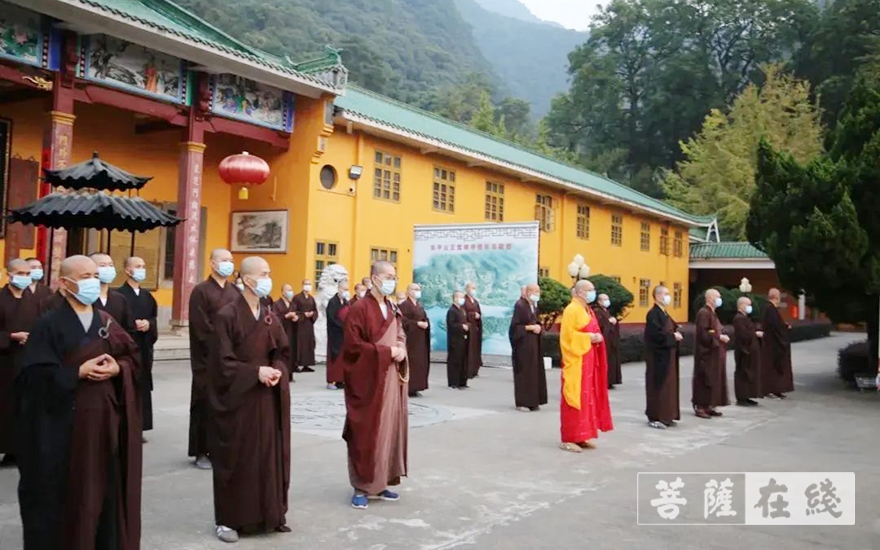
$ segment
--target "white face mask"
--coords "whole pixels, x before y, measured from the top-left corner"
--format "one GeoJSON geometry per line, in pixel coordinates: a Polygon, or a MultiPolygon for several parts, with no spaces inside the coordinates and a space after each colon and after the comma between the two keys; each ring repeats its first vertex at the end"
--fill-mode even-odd
{"type": "Polygon", "coordinates": [[[668,306],[672,301],[672,300],[671,296],[667,294],[663,296],[662,301],[663,305],[668,306]]]}
{"type": "Polygon", "coordinates": [[[540,299],[540,295],[535,294],[531,294],[530,297],[529,297],[532,302],[536,304],[538,303],[540,299]]]}
{"type": "Polygon", "coordinates": [[[413,292],[413,296],[416,300],[420,300],[422,296],[422,292],[419,290],[420,291],[415,291],[413,292]]]}
{"type": "Polygon", "coordinates": [[[366,292],[364,291],[358,291],[357,294],[358,298],[364,298],[366,294],[366,292]]]}
{"type": "Polygon", "coordinates": [[[303,290],[306,294],[307,293],[311,292],[312,289],[312,285],[308,284],[304,285],[303,286],[303,290]]]}
{"type": "Polygon", "coordinates": [[[351,296],[349,291],[343,291],[342,294],[342,298],[346,300],[349,300],[351,296]]]}

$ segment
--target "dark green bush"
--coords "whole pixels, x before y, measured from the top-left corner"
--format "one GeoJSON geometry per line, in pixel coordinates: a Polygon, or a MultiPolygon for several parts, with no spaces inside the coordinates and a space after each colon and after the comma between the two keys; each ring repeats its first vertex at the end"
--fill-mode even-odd
{"type": "Polygon", "coordinates": [[[875,372],[871,367],[869,362],[868,347],[868,342],[866,341],[854,342],[839,350],[838,355],[838,374],[840,378],[849,383],[855,385],[855,376],[874,376],[875,372]]]}
{"type": "Polygon", "coordinates": [[[538,304],[538,308],[539,318],[543,326],[545,331],[550,330],[557,321],[558,318],[571,299],[570,289],[561,283],[549,277],[542,277],[538,280],[541,291],[541,298],[538,304]]]}
{"type": "Polygon", "coordinates": [[[632,306],[634,298],[632,293],[619,283],[610,277],[599,274],[589,277],[589,281],[593,283],[596,288],[597,294],[607,294],[611,302],[610,312],[614,316],[619,318],[623,317],[632,306]]]}
{"type": "MultiPolygon", "coordinates": [[[[731,289],[715,286],[714,288],[720,292],[723,304],[717,311],[719,320],[724,324],[731,324],[737,311],[737,301],[740,297],[745,296],[751,299],[753,306],[753,312],[751,316],[756,321],[760,319],[764,308],[768,303],[765,297],[752,293],[743,294],[738,288],[731,289]]],[[[705,289],[696,293],[692,302],[692,318],[696,318],[697,312],[705,306],[705,292],[709,289],[705,289]]]]}

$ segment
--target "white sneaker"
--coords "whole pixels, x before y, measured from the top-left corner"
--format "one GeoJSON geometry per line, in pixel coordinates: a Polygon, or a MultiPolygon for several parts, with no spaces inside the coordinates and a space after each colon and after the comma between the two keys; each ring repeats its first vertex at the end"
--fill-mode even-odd
{"type": "Polygon", "coordinates": [[[228,543],[235,543],[239,541],[239,537],[238,532],[234,530],[227,527],[218,525],[215,531],[217,538],[222,541],[228,543]]]}
{"type": "Polygon", "coordinates": [[[337,390],[337,386],[336,385],[331,383],[332,384],[327,384],[326,389],[329,390],[337,390]]]}

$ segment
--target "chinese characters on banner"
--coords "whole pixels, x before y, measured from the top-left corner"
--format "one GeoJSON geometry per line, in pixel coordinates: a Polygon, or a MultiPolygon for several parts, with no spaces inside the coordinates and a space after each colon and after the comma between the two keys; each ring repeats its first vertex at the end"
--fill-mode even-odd
{"type": "Polygon", "coordinates": [[[686,525],[709,524],[772,525],[855,525],[855,474],[851,472],[754,472],[750,473],[638,473],[638,525],[686,525]]]}

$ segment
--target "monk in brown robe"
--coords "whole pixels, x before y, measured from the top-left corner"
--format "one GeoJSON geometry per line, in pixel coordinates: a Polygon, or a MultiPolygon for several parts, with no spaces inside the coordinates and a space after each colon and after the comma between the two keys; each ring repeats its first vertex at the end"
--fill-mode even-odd
{"type": "Polygon", "coordinates": [[[676,421],[680,420],[679,375],[679,346],[683,338],[678,326],[665,310],[673,302],[668,288],[662,285],[655,288],[653,293],[655,304],[647,315],[644,336],[644,340],[647,348],[645,386],[646,390],[646,414],[650,428],[661,429],[674,426],[676,421]]]}
{"type": "Polygon", "coordinates": [[[606,294],[600,294],[595,305],[593,308],[598,320],[603,336],[606,348],[608,367],[608,388],[611,389],[616,385],[622,384],[622,374],[620,357],[619,353],[620,337],[620,328],[618,320],[610,311],[611,303],[609,296],[606,294]]]}
{"type": "Polygon", "coordinates": [[[742,406],[756,406],[759,404],[753,398],[762,397],[760,386],[761,382],[761,341],[763,334],[752,320],[751,316],[753,312],[752,302],[748,297],[742,296],[737,301],[737,313],[733,319],[734,335],[734,353],[735,363],[734,386],[737,405],[742,406]]]}
{"type": "Polygon", "coordinates": [[[354,305],[358,300],[363,299],[366,295],[368,291],[366,286],[361,283],[355,284],[354,291],[355,291],[351,301],[351,305],[354,305]]]}
{"type": "Polygon", "coordinates": [[[542,344],[542,327],[538,319],[537,305],[540,299],[540,288],[536,283],[525,286],[521,297],[514,306],[509,332],[509,337],[511,345],[514,382],[515,404],[517,409],[523,412],[538,411],[540,407],[548,402],[546,375],[543,363],[542,344]]]}
{"type": "Polygon", "coordinates": [[[32,281],[29,287],[30,292],[35,295],[39,303],[43,303],[50,298],[53,294],[52,290],[44,283],[45,273],[41,262],[38,258],[30,257],[25,260],[29,265],[31,269],[31,277],[32,281]]]}
{"type": "Polygon", "coordinates": [[[0,453],[3,457],[0,467],[14,466],[15,462],[13,435],[15,400],[14,384],[16,360],[21,354],[31,331],[40,313],[40,306],[38,298],[27,289],[31,283],[30,268],[28,262],[20,259],[12,259],[7,266],[8,283],[0,292],[0,453]]]}
{"type": "Polygon", "coordinates": [[[327,389],[334,390],[344,388],[342,363],[339,357],[341,352],[344,335],[344,323],[345,315],[341,315],[342,311],[349,308],[350,293],[348,281],[340,281],[338,285],[338,291],[329,301],[326,309],[327,321],[327,347],[326,354],[327,360],[326,373],[327,389]]]}
{"type": "Polygon", "coordinates": [[[452,389],[468,389],[468,356],[471,350],[468,344],[470,326],[467,319],[467,315],[464,309],[465,301],[464,293],[457,291],[453,293],[453,302],[446,314],[447,350],[447,375],[448,387],[452,389]]]}
{"type": "Polygon", "coordinates": [[[110,288],[110,284],[116,279],[117,273],[113,260],[109,255],[101,253],[94,253],[89,256],[98,265],[98,274],[101,285],[101,292],[99,298],[92,306],[96,309],[105,311],[113,317],[115,321],[131,334],[135,334],[135,326],[131,309],[125,297],[116,290],[110,288]]]}
{"type": "Polygon", "coordinates": [[[723,327],[718,318],[715,310],[723,305],[720,293],[714,289],[708,289],[705,294],[705,305],[696,315],[695,330],[694,372],[692,382],[692,401],[696,416],[705,419],[723,416],[716,408],[729,405],[729,397],[727,389],[726,360],[726,344],[731,340],[723,332],[723,327]]]}
{"type": "Polygon", "coordinates": [[[764,336],[762,344],[762,391],[766,397],[785,399],[787,393],[794,391],[793,375],[791,359],[791,348],[789,336],[790,325],[784,321],[778,309],[781,301],[781,292],[776,288],[769,290],[768,297],[769,304],[764,309],[762,317],[761,326],[764,336]]]}
{"type": "Polygon", "coordinates": [[[463,307],[466,314],[469,327],[468,334],[467,374],[468,380],[477,377],[482,366],[482,312],[479,303],[476,298],[477,290],[475,283],[471,282],[466,285],[466,289],[465,303],[463,307]]]}
{"type": "Polygon", "coordinates": [[[192,377],[189,434],[188,456],[196,458],[195,467],[205,470],[211,469],[211,462],[208,456],[212,446],[209,442],[211,410],[208,398],[208,357],[214,337],[214,322],[217,314],[225,305],[238,299],[242,294],[237,288],[228,282],[228,277],[232,275],[234,268],[232,253],[224,249],[215,249],[211,255],[212,272],[208,278],[194,287],[189,300],[190,323],[189,333],[192,377]]]}
{"type": "Polygon", "coordinates": [[[275,302],[273,307],[276,314],[281,321],[288,339],[289,347],[290,345],[288,372],[290,381],[294,383],[293,373],[295,369],[296,337],[296,327],[295,322],[298,318],[293,305],[293,300],[295,294],[291,285],[285,284],[282,288],[282,293],[280,298],[275,302]]]}
{"type": "Polygon", "coordinates": [[[248,257],[241,262],[241,274],[245,292],[217,312],[208,368],[208,388],[216,437],[212,442],[213,481],[216,534],[223,542],[237,542],[239,533],[290,532],[286,524],[290,475],[290,399],[288,369],[289,348],[286,334],[273,310],[262,303],[262,299],[271,294],[272,282],[268,263],[260,257],[248,257]]]}
{"type": "Polygon", "coordinates": [[[316,301],[311,295],[312,283],[309,278],[302,281],[302,291],[295,296],[293,302],[298,318],[295,322],[297,333],[297,344],[296,348],[297,354],[295,363],[297,372],[314,372],[316,339],[314,329],[314,325],[318,317],[316,301]]]}
{"type": "Polygon", "coordinates": [[[393,295],[397,280],[394,266],[387,261],[378,261],[372,267],[373,291],[351,308],[345,323],[345,333],[342,354],[345,388],[346,417],[343,435],[348,447],[349,480],[354,490],[352,506],[359,509],[366,509],[370,498],[396,502],[400,495],[388,490],[388,486],[396,486],[407,473],[408,389],[409,374],[407,360],[406,339],[400,318],[387,297],[393,295]]]}
{"type": "Polygon", "coordinates": [[[419,302],[422,293],[420,284],[415,283],[410,285],[407,290],[407,298],[399,304],[407,345],[407,354],[410,370],[409,397],[422,397],[421,392],[428,389],[429,383],[431,340],[430,332],[431,328],[429,319],[424,308],[419,302]]]}
{"type": "Polygon", "coordinates": [[[91,307],[100,294],[97,265],[86,256],[73,256],[63,261],[60,267],[61,289],[65,302],[42,316],[34,326],[19,362],[16,382],[18,394],[16,433],[20,479],[18,492],[24,535],[24,548],[42,550],[91,550],[102,549],[135,550],[140,549],[142,460],[139,354],[131,337],[109,314],[91,307]]]}

